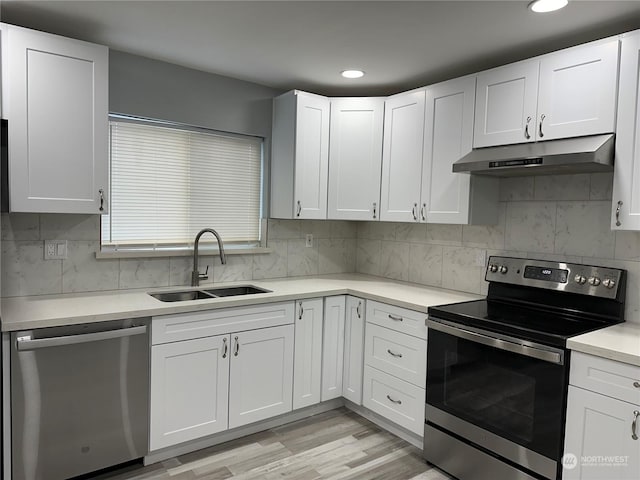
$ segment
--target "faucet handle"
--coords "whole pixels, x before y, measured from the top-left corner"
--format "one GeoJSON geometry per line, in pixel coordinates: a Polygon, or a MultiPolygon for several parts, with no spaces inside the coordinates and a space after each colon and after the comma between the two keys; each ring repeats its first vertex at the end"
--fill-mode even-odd
{"type": "Polygon", "coordinates": [[[205,273],[202,273],[198,272],[198,275],[199,279],[208,279],[208,275],[209,265],[207,265],[206,268],[205,273]]]}

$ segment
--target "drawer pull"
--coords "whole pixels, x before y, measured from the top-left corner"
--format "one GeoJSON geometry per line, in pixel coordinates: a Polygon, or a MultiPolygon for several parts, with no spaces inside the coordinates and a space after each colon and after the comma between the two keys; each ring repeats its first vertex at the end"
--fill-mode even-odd
{"type": "Polygon", "coordinates": [[[634,381],[633,386],[636,388],[640,388],[640,382],[636,381],[634,381]]]}
{"type": "Polygon", "coordinates": [[[633,413],[634,415],[634,419],[631,426],[632,434],[632,439],[634,440],[638,440],[638,436],[636,430],[637,421],[639,416],[640,416],[640,412],[636,409],[633,413]]]}
{"type": "Polygon", "coordinates": [[[399,321],[401,322],[403,321],[403,317],[397,316],[391,315],[393,314],[388,314],[388,318],[395,321],[399,321]]]}
{"type": "Polygon", "coordinates": [[[403,355],[399,353],[396,353],[392,351],[389,349],[387,349],[387,352],[394,357],[398,358],[402,358],[403,355]]]}
{"type": "MultiPolygon", "coordinates": [[[[393,399],[390,395],[386,395],[387,399],[393,403],[398,405],[402,404],[402,402],[401,400],[397,400],[393,399]]],[[[634,424],[635,426],[635,421],[634,424]]]]}

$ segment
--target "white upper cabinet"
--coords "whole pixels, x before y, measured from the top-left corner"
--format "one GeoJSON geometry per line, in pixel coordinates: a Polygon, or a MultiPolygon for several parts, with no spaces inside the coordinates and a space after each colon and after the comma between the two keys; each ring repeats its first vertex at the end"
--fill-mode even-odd
{"type": "Polygon", "coordinates": [[[107,213],[108,177],[108,51],[106,47],[4,24],[2,28],[3,116],[9,120],[9,180],[10,210],[16,212],[85,213],[107,213]]]}
{"type": "Polygon", "coordinates": [[[327,195],[330,103],[328,98],[299,91],[291,91],[274,99],[273,110],[271,177],[271,217],[278,218],[327,219],[327,195]]]}
{"type": "Polygon", "coordinates": [[[368,98],[331,98],[330,144],[329,154],[328,219],[354,220],[377,220],[379,213],[383,131],[384,98],[368,98]]]}
{"type": "Polygon", "coordinates": [[[538,60],[527,60],[480,73],[477,78],[477,88],[475,113],[474,148],[498,145],[535,141],[536,110],[538,83],[538,60]]]}
{"type": "Polygon", "coordinates": [[[420,217],[421,222],[449,224],[497,223],[498,179],[453,173],[452,164],[471,151],[473,139],[474,105],[476,86],[475,77],[463,77],[427,87],[426,92],[425,132],[424,139],[420,217]]]}
{"type": "Polygon", "coordinates": [[[387,221],[414,222],[419,221],[419,209],[422,171],[423,147],[425,112],[425,91],[423,89],[388,97],[385,107],[383,153],[380,220],[387,221]]]}
{"type": "Polygon", "coordinates": [[[605,133],[615,132],[615,119],[618,70],[618,56],[619,42],[617,38],[606,42],[576,47],[542,57],[540,61],[538,112],[536,137],[537,141],[605,133]]]}
{"type": "Polygon", "coordinates": [[[474,134],[474,148],[614,132],[618,66],[619,40],[615,38],[586,44],[480,73],[477,80],[476,114],[474,134]]]}
{"type": "Polygon", "coordinates": [[[640,55],[640,30],[631,34],[623,36],[622,43],[619,90],[614,170],[612,229],[617,230],[640,230],[640,55]]]}

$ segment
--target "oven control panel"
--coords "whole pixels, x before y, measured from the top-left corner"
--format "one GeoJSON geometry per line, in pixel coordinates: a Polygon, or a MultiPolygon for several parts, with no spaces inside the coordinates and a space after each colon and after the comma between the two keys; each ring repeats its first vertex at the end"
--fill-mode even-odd
{"type": "Polygon", "coordinates": [[[625,271],[621,269],[578,264],[509,257],[491,256],[487,264],[485,279],[490,282],[496,282],[550,289],[601,297],[615,299],[617,295],[620,283],[625,271]]]}

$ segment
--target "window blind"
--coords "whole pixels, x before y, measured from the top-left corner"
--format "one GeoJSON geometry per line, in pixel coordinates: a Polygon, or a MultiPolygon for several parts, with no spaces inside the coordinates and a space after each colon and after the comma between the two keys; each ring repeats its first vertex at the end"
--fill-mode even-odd
{"type": "Polygon", "coordinates": [[[192,243],[198,231],[206,227],[215,228],[225,242],[254,243],[259,242],[262,192],[262,138],[226,135],[160,125],[110,120],[110,213],[102,217],[102,245],[154,247],[187,245],[192,243]]]}

